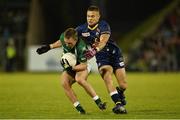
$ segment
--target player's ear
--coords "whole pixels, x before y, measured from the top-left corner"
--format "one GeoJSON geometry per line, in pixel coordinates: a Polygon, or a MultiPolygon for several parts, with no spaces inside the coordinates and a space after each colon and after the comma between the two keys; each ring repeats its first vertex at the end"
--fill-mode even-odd
{"type": "Polygon", "coordinates": [[[99,20],[101,16],[99,12],[98,17],[99,20]]]}
{"type": "Polygon", "coordinates": [[[100,20],[101,15],[97,16],[99,17],[100,20]]]}

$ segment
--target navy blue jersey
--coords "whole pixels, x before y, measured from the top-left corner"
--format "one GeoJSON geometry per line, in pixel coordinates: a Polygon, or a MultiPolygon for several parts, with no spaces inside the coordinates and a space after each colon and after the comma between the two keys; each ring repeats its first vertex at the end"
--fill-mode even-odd
{"type": "Polygon", "coordinates": [[[118,68],[123,68],[124,66],[123,57],[120,49],[112,39],[111,36],[111,30],[109,25],[106,21],[102,20],[101,19],[93,28],[89,27],[87,23],[84,24],[77,27],[76,29],[78,33],[78,36],[84,39],[87,44],[92,46],[92,44],[96,41],[94,40],[98,40],[102,34],[109,34],[110,36],[108,41],[107,42],[105,47],[100,51],[96,54],[96,56],[97,64],[99,68],[104,65],[111,65],[115,71],[118,68]]]}
{"type": "Polygon", "coordinates": [[[89,28],[87,23],[84,24],[77,27],[76,29],[78,33],[78,37],[79,36],[86,39],[86,43],[87,41],[88,45],[92,45],[95,41],[95,38],[97,41],[100,37],[100,35],[105,34],[110,34],[110,37],[107,43],[108,44],[106,45],[111,44],[115,45],[114,41],[111,39],[111,30],[109,25],[106,21],[102,20],[103,21],[97,22],[99,23],[92,28],[89,28]]]}

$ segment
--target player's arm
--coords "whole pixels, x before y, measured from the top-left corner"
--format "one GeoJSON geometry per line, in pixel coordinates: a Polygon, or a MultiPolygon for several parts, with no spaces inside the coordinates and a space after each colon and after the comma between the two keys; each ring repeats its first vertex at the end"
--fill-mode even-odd
{"type": "Polygon", "coordinates": [[[87,63],[85,62],[86,63],[81,63],[71,68],[73,69],[73,70],[77,72],[86,70],[87,68],[87,63]]]}
{"type": "Polygon", "coordinates": [[[77,65],[73,67],[73,70],[79,72],[77,71],[82,71],[87,69],[87,58],[85,57],[85,53],[87,49],[87,45],[86,44],[83,40],[79,42],[77,50],[78,54],[77,57],[79,61],[80,64],[77,65]]]}
{"type": "Polygon", "coordinates": [[[60,40],[57,40],[57,41],[49,45],[50,47],[50,49],[58,48],[62,46],[62,44],[60,40]]]}
{"type": "Polygon", "coordinates": [[[110,34],[102,34],[100,37],[100,39],[98,43],[94,44],[97,51],[98,51],[102,50],[105,46],[108,40],[109,40],[110,34]]]}
{"type": "Polygon", "coordinates": [[[104,23],[103,21],[101,25],[100,26],[100,36],[98,42],[98,44],[96,44],[96,48],[97,52],[103,49],[107,43],[109,39],[111,34],[111,30],[109,24],[108,23],[104,21],[104,23]]]}
{"type": "Polygon", "coordinates": [[[39,55],[47,52],[52,49],[57,48],[62,46],[62,44],[60,40],[57,40],[57,41],[51,44],[44,45],[37,49],[36,51],[39,55]]]}
{"type": "Polygon", "coordinates": [[[109,40],[110,34],[103,34],[100,36],[100,40],[99,41],[95,41],[95,42],[92,46],[92,48],[88,50],[85,54],[86,58],[89,59],[91,59],[94,55],[95,57],[95,54],[104,48],[108,40],[109,40]]]}

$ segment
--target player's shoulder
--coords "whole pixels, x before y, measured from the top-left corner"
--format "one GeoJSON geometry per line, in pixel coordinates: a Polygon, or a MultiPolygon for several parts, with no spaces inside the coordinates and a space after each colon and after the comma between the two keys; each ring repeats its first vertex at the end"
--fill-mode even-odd
{"type": "Polygon", "coordinates": [[[85,29],[87,28],[87,23],[83,23],[85,24],[82,24],[76,27],[76,30],[85,29]]]}
{"type": "Polygon", "coordinates": [[[79,55],[82,56],[80,54],[84,53],[87,49],[87,44],[81,39],[79,39],[76,45],[76,48],[79,55]]]}
{"type": "Polygon", "coordinates": [[[60,34],[60,37],[64,37],[64,32],[60,34]]]}
{"type": "Polygon", "coordinates": [[[59,41],[64,41],[64,33],[61,33],[59,39],[61,40],[59,41]]]}
{"type": "Polygon", "coordinates": [[[78,40],[77,45],[80,46],[86,46],[86,44],[84,40],[82,40],[84,39],[80,37],[78,40]]]}
{"type": "Polygon", "coordinates": [[[99,23],[101,25],[109,25],[107,21],[103,20],[100,20],[99,23]]]}
{"type": "Polygon", "coordinates": [[[104,20],[100,20],[102,21],[99,21],[99,27],[101,30],[108,29],[106,28],[110,29],[110,25],[108,24],[109,23],[104,20]]]}

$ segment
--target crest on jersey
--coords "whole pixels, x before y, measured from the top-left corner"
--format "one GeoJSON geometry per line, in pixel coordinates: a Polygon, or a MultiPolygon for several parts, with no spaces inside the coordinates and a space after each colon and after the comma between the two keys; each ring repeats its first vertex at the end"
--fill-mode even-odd
{"type": "Polygon", "coordinates": [[[85,32],[87,33],[82,33],[83,38],[84,37],[86,37],[90,36],[90,33],[89,32],[85,32]]]}
{"type": "Polygon", "coordinates": [[[100,29],[98,27],[96,30],[96,36],[99,36],[100,32],[100,29]]]}
{"type": "Polygon", "coordinates": [[[99,36],[99,32],[96,32],[96,36],[99,36]]]}

